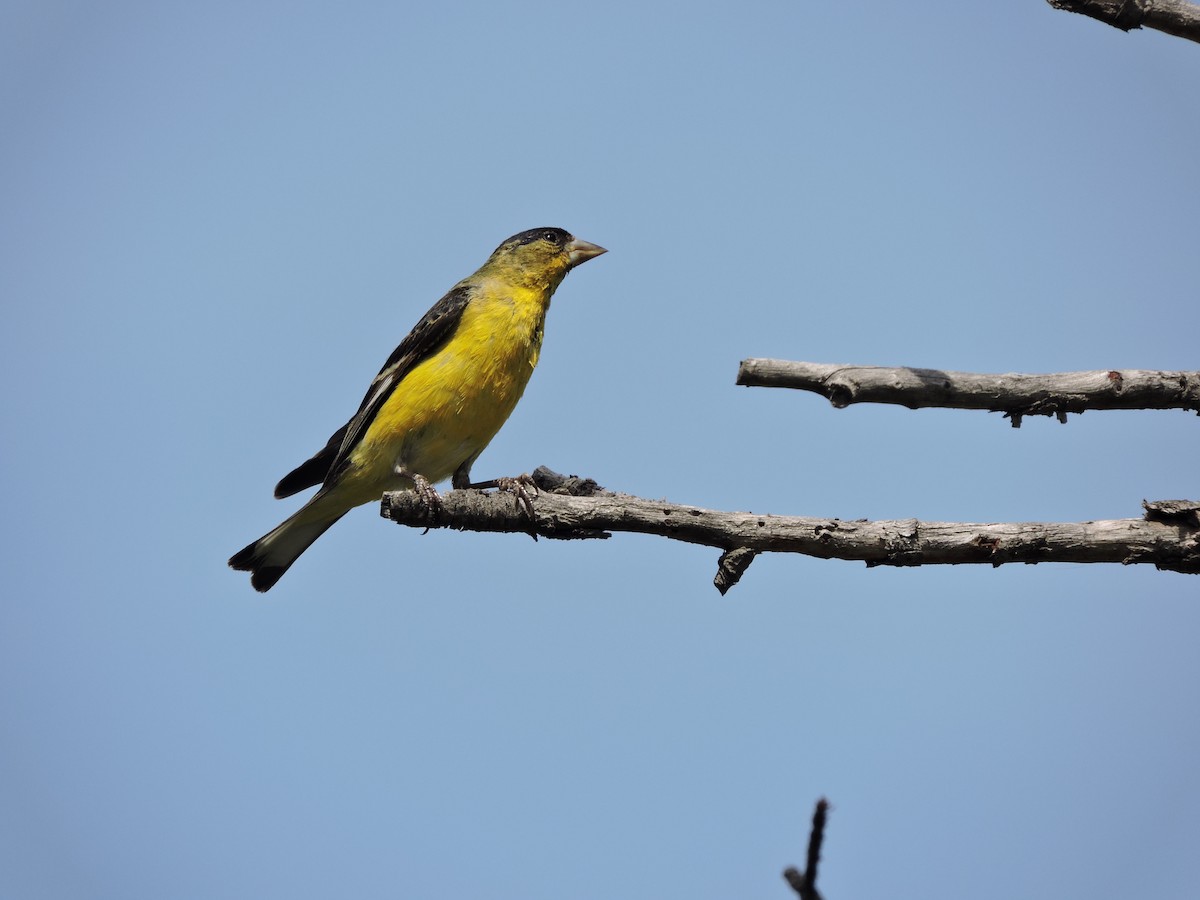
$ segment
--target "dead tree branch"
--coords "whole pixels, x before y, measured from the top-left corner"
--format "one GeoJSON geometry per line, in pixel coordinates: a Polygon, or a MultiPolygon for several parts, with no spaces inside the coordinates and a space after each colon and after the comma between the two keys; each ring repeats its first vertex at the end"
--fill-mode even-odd
{"type": "Polygon", "coordinates": [[[827,397],[836,409],[860,402],[899,404],[911,409],[932,407],[985,410],[1002,413],[1018,428],[1024,416],[1037,415],[1055,416],[1065,424],[1068,414],[1087,410],[1144,409],[1178,409],[1200,411],[1200,372],[1173,372],[1138,370],[1117,370],[1044,374],[982,374],[907,367],[860,366],[752,358],[741,361],[736,384],[748,386],[785,387],[811,391],[827,397]]]}
{"type": "Polygon", "coordinates": [[[1088,16],[1126,32],[1144,27],[1159,30],[1178,37],[1200,42],[1200,6],[1183,0],[1047,0],[1055,8],[1088,16]]]}
{"type": "Polygon", "coordinates": [[[507,494],[455,489],[443,495],[440,509],[432,510],[412,491],[389,492],[383,496],[381,514],[392,521],[413,527],[520,533],[556,539],[609,538],[614,531],[640,533],[714,547],[723,551],[716,583],[722,594],[734,585],[758,552],[791,552],[820,558],[864,561],[868,566],[913,566],[937,564],[990,564],[1050,562],[1152,564],[1161,570],[1200,574],[1200,501],[1163,501],[1144,503],[1145,517],[1075,523],[967,523],[923,522],[913,519],[887,521],[849,520],[717,511],[604,491],[590,481],[574,480],[587,488],[584,496],[563,491],[562,477],[541,467],[533,475],[540,491],[533,501],[533,518],[507,494]]]}
{"type": "Polygon", "coordinates": [[[824,797],[817,801],[812,821],[806,861],[805,872],[800,872],[796,867],[789,867],[783,871],[783,876],[801,900],[823,900],[816,888],[817,873],[829,805],[824,797]]]}

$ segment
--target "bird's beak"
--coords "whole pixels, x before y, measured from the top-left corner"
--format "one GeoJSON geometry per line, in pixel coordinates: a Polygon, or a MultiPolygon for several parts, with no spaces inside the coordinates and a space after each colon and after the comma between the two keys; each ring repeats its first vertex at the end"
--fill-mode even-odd
{"type": "Polygon", "coordinates": [[[574,237],[565,247],[568,253],[569,268],[572,268],[590,259],[605,253],[606,249],[597,245],[574,237]]]}

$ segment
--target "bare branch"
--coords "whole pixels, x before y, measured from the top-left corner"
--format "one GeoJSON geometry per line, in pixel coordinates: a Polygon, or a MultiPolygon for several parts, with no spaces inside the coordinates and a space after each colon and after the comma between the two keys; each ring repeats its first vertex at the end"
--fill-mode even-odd
{"type": "Polygon", "coordinates": [[[445,527],[462,530],[522,533],[557,539],[607,538],[615,531],[650,534],[724,550],[725,591],[739,579],[753,557],[742,554],[729,566],[730,551],[789,552],[821,558],[865,561],[868,566],[912,566],[936,564],[991,564],[1049,562],[1151,564],[1162,570],[1200,574],[1200,501],[1163,501],[1144,504],[1146,517],[1074,523],[965,523],[923,522],[913,519],[887,521],[847,520],[718,511],[596,490],[591,496],[563,495],[543,486],[553,474],[541,467],[533,475],[541,490],[534,502],[533,522],[509,494],[453,490],[443,495],[440,511],[434,514],[413,491],[390,492],[383,497],[381,515],[400,524],[423,528],[445,527]]]}
{"type": "Polygon", "coordinates": [[[1143,409],[1179,409],[1200,411],[1200,372],[1180,371],[1115,370],[1048,374],[982,374],[907,367],[860,366],[752,358],[741,361],[736,384],[749,386],[794,388],[822,394],[838,409],[860,401],[901,405],[912,409],[933,407],[998,411],[1011,420],[1013,427],[1020,427],[1022,417],[1032,415],[1056,416],[1064,424],[1068,414],[1086,410],[1143,409]]]}
{"type": "Polygon", "coordinates": [[[1200,6],[1181,0],[1047,0],[1055,8],[1088,16],[1126,32],[1144,27],[1155,29],[1189,40],[1200,42],[1200,6]]]}
{"type": "Polygon", "coordinates": [[[783,877],[802,900],[821,900],[821,896],[815,887],[829,804],[824,797],[817,801],[813,817],[808,847],[805,872],[801,872],[794,867],[789,867],[783,871],[783,877]]]}

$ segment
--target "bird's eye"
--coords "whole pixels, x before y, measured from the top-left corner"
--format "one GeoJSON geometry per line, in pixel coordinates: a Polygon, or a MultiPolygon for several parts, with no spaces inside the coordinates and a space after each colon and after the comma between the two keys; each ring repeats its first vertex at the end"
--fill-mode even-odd
{"type": "Polygon", "coordinates": [[[557,246],[562,242],[559,236],[556,232],[547,230],[543,235],[543,238],[552,244],[557,246]]]}

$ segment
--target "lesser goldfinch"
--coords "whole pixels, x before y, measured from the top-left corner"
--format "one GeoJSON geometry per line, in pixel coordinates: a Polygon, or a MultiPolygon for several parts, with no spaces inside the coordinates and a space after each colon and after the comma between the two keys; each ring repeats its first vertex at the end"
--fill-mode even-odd
{"type": "Polygon", "coordinates": [[[504,241],[475,273],[458,283],[427,312],[393,352],[371,384],[355,416],[329,439],[324,448],[284,477],[274,489],[279,499],[320,483],[320,489],[298,512],[229,559],[232,568],[251,572],[251,585],[258,591],[268,591],[310,545],[351,508],[376,500],[388,490],[415,489],[433,494],[431,485],[451,476],[454,488],[475,487],[470,480],[470,467],[514,410],[538,361],[546,316],[552,295],[570,269],[607,251],[557,228],[537,228],[517,234],[504,241]]]}

